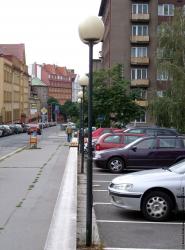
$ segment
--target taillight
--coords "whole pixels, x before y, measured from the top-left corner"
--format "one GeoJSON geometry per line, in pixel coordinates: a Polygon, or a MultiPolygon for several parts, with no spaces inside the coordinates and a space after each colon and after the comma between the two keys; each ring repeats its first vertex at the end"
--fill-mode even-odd
{"type": "Polygon", "coordinates": [[[98,144],[96,144],[96,151],[99,151],[100,149],[100,145],[98,144]]]}

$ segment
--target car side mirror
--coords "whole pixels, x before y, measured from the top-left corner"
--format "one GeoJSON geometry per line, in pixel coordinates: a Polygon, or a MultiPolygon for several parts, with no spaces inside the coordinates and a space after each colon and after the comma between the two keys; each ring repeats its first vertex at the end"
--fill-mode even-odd
{"type": "Polygon", "coordinates": [[[132,149],[135,153],[137,149],[137,146],[133,146],[132,149]]]}

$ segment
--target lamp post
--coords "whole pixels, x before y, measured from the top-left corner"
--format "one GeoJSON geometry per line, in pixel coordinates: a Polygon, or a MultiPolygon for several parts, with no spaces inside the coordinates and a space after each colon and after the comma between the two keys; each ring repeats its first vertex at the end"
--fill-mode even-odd
{"type": "Polygon", "coordinates": [[[92,189],[92,105],[93,83],[93,46],[101,41],[103,37],[104,31],[104,25],[102,21],[102,20],[95,16],[90,16],[92,17],[89,17],[85,20],[79,25],[79,34],[80,38],[83,42],[89,46],[89,76],[88,97],[88,149],[87,170],[87,192],[86,197],[87,195],[86,208],[86,246],[91,246],[92,244],[92,189]]]}
{"type": "Polygon", "coordinates": [[[81,173],[84,173],[84,95],[85,87],[88,86],[89,80],[89,78],[85,75],[83,76],[81,76],[78,81],[79,81],[79,83],[82,88],[82,100],[81,98],[82,102],[82,119],[81,134],[81,173]]]}
{"type": "MultiPolygon", "coordinates": [[[[81,154],[82,152],[82,118],[83,120],[82,114],[83,110],[82,112],[82,107],[83,99],[82,101],[83,96],[83,92],[81,91],[79,91],[78,94],[78,102],[80,105],[80,123],[79,136],[79,140],[80,148],[79,149],[81,154]]],[[[82,173],[82,168],[81,171],[82,173]]]]}

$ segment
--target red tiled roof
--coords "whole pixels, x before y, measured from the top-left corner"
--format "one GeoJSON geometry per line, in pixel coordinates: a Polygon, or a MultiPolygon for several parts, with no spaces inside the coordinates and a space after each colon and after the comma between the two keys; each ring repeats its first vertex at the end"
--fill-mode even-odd
{"type": "Polygon", "coordinates": [[[12,55],[18,58],[21,62],[26,63],[25,58],[25,48],[24,44],[0,44],[0,53],[6,55],[12,55]]]}
{"type": "Polygon", "coordinates": [[[69,76],[71,75],[71,71],[69,71],[66,67],[62,67],[55,65],[47,64],[43,64],[43,68],[50,74],[54,74],[58,75],[69,76]]]}

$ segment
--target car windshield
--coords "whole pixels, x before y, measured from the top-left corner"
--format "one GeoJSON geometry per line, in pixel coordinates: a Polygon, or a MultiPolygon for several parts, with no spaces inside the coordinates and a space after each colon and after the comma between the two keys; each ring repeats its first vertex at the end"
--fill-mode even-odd
{"type": "Polygon", "coordinates": [[[139,138],[134,141],[128,144],[123,148],[126,149],[127,149],[138,143],[138,142],[142,140],[142,138],[139,138]]]}
{"type": "Polygon", "coordinates": [[[185,160],[183,160],[178,163],[170,167],[169,166],[169,170],[178,174],[184,174],[185,172],[185,160]]]}

